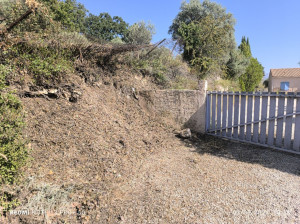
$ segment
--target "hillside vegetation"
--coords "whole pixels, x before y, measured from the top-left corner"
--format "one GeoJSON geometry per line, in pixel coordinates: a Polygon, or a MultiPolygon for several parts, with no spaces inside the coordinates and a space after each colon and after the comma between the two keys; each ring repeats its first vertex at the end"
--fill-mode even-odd
{"type": "MultiPolygon", "coordinates": [[[[169,31],[173,38],[160,44],[151,43],[156,28],[151,24],[140,21],[130,25],[119,16],[112,16],[107,13],[96,15],[90,14],[84,6],[74,0],[59,1],[55,0],[5,0],[0,2],[0,112],[1,119],[0,138],[0,208],[3,220],[8,221],[7,211],[14,209],[57,210],[63,208],[85,212],[98,206],[104,211],[103,220],[108,219],[110,210],[107,205],[117,193],[115,185],[123,182],[137,171],[137,165],[141,159],[157,150],[167,146],[167,140],[172,138],[172,130],[178,128],[171,118],[156,115],[146,102],[136,95],[138,90],[171,88],[176,89],[197,89],[198,79],[206,78],[212,81],[212,86],[218,87],[217,80],[234,90],[253,91],[261,80],[262,66],[245,49],[250,49],[249,40],[243,39],[241,45],[237,48],[234,37],[234,20],[232,15],[228,13],[219,5],[206,0],[202,3],[196,0],[183,4],[169,31]],[[213,29],[209,36],[205,35],[211,26],[213,29]],[[186,19],[192,14],[192,21],[186,19]]],[[[41,216],[25,218],[17,221],[25,223],[40,222],[41,216]]],[[[63,220],[61,222],[74,222],[86,218],[82,216],[63,220]]],[[[58,222],[59,216],[48,215],[58,222]]]]}

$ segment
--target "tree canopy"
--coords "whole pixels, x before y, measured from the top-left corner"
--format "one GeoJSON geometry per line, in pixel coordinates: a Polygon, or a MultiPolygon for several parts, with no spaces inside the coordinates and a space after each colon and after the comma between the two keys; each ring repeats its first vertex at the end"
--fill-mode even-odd
{"type": "Polygon", "coordinates": [[[112,17],[107,13],[101,13],[97,16],[90,14],[88,18],[86,18],[85,24],[86,30],[86,34],[89,36],[103,40],[108,41],[110,41],[118,37],[122,39],[124,39],[127,34],[128,30],[128,24],[120,17],[116,16],[112,17]]]}
{"type": "Polygon", "coordinates": [[[249,41],[249,38],[246,39],[245,35],[244,37],[243,35],[241,43],[238,48],[240,49],[244,56],[248,57],[248,58],[252,57],[251,49],[249,41]]]}
{"type": "Polygon", "coordinates": [[[230,52],[230,58],[227,63],[226,65],[227,69],[226,74],[227,74],[227,78],[230,79],[236,80],[237,79],[243,74],[246,72],[246,68],[247,68],[250,62],[250,58],[245,56],[240,49],[235,49],[230,52]]]}
{"type": "Polygon", "coordinates": [[[55,0],[40,0],[40,2],[43,2],[50,10],[51,11],[53,20],[61,23],[64,29],[65,29],[72,32],[74,31],[83,33],[85,32],[85,28],[84,24],[86,16],[86,15],[88,11],[84,6],[83,4],[79,3],[75,0],[67,0],[63,1],[55,0]]]}
{"type": "Polygon", "coordinates": [[[143,21],[131,25],[130,27],[129,27],[127,35],[125,39],[127,43],[136,44],[148,44],[151,42],[153,34],[155,33],[155,30],[154,25],[153,25],[149,23],[147,24],[143,21]]]}
{"type": "Polygon", "coordinates": [[[252,55],[249,40],[248,38],[243,37],[240,45],[239,48],[244,55],[245,56],[250,59],[250,63],[246,69],[245,73],[240,76],[239,79],[240,87],[242,91],[246,91],[251,92],[249,91],[254,91],[261,81],[264,75],[264,69],[257,59],[252,57],[252,55]]]}
{"type": "Polygon", "coordinates": [[[177,42],[183,51],[183,58],[193,66],[199,69],[200,75],[203,77],[209,73],[209,71],[216,69],[220,70],[224,68],[230,57],[230,53],[236,46],[234,35],[234,29],[235,21],[231,13],[226,13],[226,11],[221,5],[205,0],[202,3],[198,0],[191,0],[189,3],[185,2],[182,3],[180,11],[169,28],[169,34],[172,34],[172,38],[177,42]]]}
{"type": "Polygon", "coordinates": [[[239,81],[241,90],[244,91],[250,92],[254,91],[261,81],[264,75],[264,69],[257,59],[252,57],[250,60],[250,63],[246,70],[246,72],[242,75],[240,76],[239,81]]]}

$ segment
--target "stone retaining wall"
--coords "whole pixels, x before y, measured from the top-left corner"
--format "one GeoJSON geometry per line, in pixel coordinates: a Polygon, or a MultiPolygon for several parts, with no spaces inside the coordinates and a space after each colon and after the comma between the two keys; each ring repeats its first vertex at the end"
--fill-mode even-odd
{"type": "Polygon", "coordinates": [[[156,112],[163,113],[168,113],[172,114],[176,121],[185,127],[189,128],[196,132],[205,133],[205,125],[206,103],[206,99],[207,81],[199,81],[199,90],[155,90],[141,91],[140,94],[145,97],[149,99],[148,101],[152,104],[156,112]]]}

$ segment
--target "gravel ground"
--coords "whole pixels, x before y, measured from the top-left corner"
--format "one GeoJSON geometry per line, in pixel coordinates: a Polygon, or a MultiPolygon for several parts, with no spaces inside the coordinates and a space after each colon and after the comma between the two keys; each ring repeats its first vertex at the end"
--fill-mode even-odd
{"type": "Polygon", "coordinates": [[[115,210],[119,215],[115,222],[124,223],[300,223],[300,157],[250,145],[235,143],[210,137],[203,137],[181,142],[177,147],[165,150],[152,155],[143,161],[138,173],[126,184],[119,187],[121,197],[113,202],[115,210]]]}

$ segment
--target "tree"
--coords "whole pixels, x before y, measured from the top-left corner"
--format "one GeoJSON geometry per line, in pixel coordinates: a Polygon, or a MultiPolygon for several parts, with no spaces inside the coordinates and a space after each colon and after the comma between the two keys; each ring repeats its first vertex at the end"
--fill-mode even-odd
{"type": "Polygon", "coordinates": [[[98,17],[92,14],[91,13],[85,22],[86,30],[86,34],[91,37],[106,41],[110,41],[114,39],[115,38],[120,37],[121,39],[125,38],[126,35],[128,31],[128,24],[120,17],[116,16],[112,17],[107,13],[100,13],[98,17]]]}
{"type": "Polygon", "coordinates": [[[76,0],[67,0],[59,2],[59,9],[57,15],[53,18],[56,20],[61,22],[64,27],[70,31],[84,32],[85,31],[85,27],[84,25],[86,14],[89,11],[81,4],[76,2],[76,0]]]}
{"type": "Polygon", "coordinates": [[[247,68],[250,62],[250,58],[246,57],[242,52],[240,49],[235,49],[230,52],[230,58],[226,64],[227,68],[226,74],[228,79],[237,79],[243,74],[246,72],[246,68],[247,68]]]}
{"type": "Polygon", "coordinates": [[[181,10],[176,17],[169,29],[169,34],[172,34],[172,38],[177,42],[183,51],[183,58],[200,71],[201,76],[207,75],[210,70],[218,69],[219,70],[223,69],[230,57],[230,53],[236,46],[234,35],[234,27],[235,21],[231,13],[226,13],[226,11],[221,5],[205,0],[201,4],[199,0],[192,0],[188,3],[184,1],[181,6],[181,10]]]}
{"type": "Polygon", "coordinates": [[[251,49],[249,41],[249,38],[245,39],[247,38],[243,36],[242,39],[240,46],[238,47],[245,56],[249,58],[252,57],[251,49]]]}
{"type": "Polygon", "coordinates": [[[150,43],[155,32],[155,30],[154,25],[153,25],[149,23],[147,24],[143,21],[136,23],[129,27],[127,35],[125,39],[127,43],[136,44],[148,44],[150,43]]]}
{"type": "Polygon", "coordinates": [[[252,57],[251,49],[249,41],[249,38],[247,38],[243,37],[240,45],[239,48],[244,55],[245,56],[250,59],[250,63],[247,68],[245,73],[239,77],[239,81],[241,90],[249,92],[254,91],[261,81],[264,75],[264,69],[257,59],[252,57]]]}
{"type": "Polygon", "coordinates": [[[264,67],[259,63],[257,59],[252,57],[250,60],[250,63],[246,70],[246,72],[242,75],[240,76],[239,81],[241,90],[244,91],[250,92],[254,91],[261,81],[264,75],[264,67]]]}
{"type": "Polygon", "coordinates": [[[264,80],[263,84],[264,88],[268,88],[269,86],[269,78],[265,80],[264,80]]]}
{"type": "Polygon", "coordinates": [[[66,0],[62,1],[56,0],[39,0],[42,2],[47,6],[52,14],[53,21],[57,21],[61,23],[64,29],[68,31],[74,32],[79,32],[83,33],[85,32],[85,28],[84,24],[88,10],[85,8],[83,4],[79,3],[75,0],[66,0]]]}

